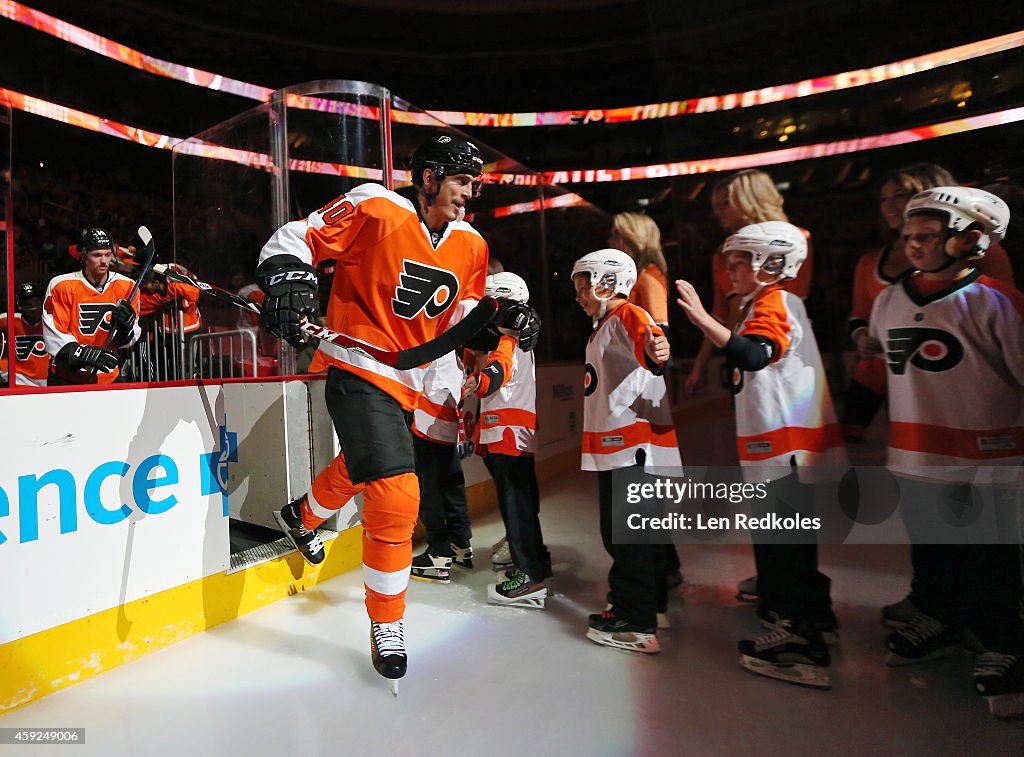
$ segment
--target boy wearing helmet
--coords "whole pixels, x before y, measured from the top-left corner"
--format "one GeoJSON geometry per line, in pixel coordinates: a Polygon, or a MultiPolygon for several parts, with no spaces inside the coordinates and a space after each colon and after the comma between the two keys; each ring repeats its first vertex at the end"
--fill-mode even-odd
{"type": "Polygon", "coordinates": [[[994,715],[1024,714],[1024,622],[1021,615],[1020,544],[922,544],[928,533],[913,529],[913,514],[963,511],[965,484],[969,482],[986,506],[994,502],[996,513],[1013,513],[1024,452],[1024,297],[1015,288],[981,274],[971,265],[1005,235],[1011,213],[1002,199],[982,190],[956,186],[931,188],[914,196],[905,208],[905,250],[917,271],[878,295],[871,314],[871,335],[886,357],[891,422],[886,464],[900,477],[901,498],[912,535],[913,588],[910,599],[917,612],[907,625],[889,634],[887,664],[900,665],[921,662],[948,654],[960,646],[963,629],[968,625],[986,650],[976,658],[974,685],[987,699],[994,715]]]}
{"type": "Polygon", "coordinates": [[[488,586],[488,603],[543,609],[547,592],[546,579],[552,575],[550,554],[544,543],[539,516],[540,500],[534,462],[536,450],[536,377],[533,347],[539,334],[535,327],[539,324],[528,304],[530,294],[526,282],[517,274],[504,271],[487,276],[485,293],[501,302],[507,325],[490,328],[470,345],[474,350],[474,365],[465,387],[466,393],[474,393],[480,400],[477,425],[477,449],[494,481],[512,564],[505,573],[505,580],[488,586]],[[534,329],[532,334],[523,333],[528,328],[534,329]]]}
{"type": "MultiPolygon", "coordinates": [[[[46,386],[49,365],[49,356],[46,351],[43,335],[42,315],[43,311],[43,292],[36,283],[22,283],[15,288],[15,301],[18,311],[14,313],[12,319],[14,331],[15,346],[14,350],[15,360],[16,385],[37,386],[46,386]]],[[[9,382],[7,350],[3,350],[0,356],[0,381],[9,382]]],[[[6,341],[8,326],[8,314],[3,312],[0,316],[0,342],[6,341]]]]}
{"type": "Polygon", "coordinates": [[[50,281],[45,297],[43,319],[46,348],[51,357],[48,385],[89,384],[107,384],[116,381],[120,374],[118,349],[134,343],[142,333],[136,321],[139,307],[138,293],[131,302],[126,299],[135,287],[135,282],[112,269],[116,249],[108,233],[101,228],[86,228],[70,253],[81,261],[80,271],[58,276],[50,281]]]}
{"type": "MultiPolygon", "coordinates": [[[[284,224],[262,248],[256,279],[266,294],[261,319],[265,330],[294,344],[302,339],[297,323],[317,313],[315,265],[325,260],[337,261],[327,313],[327,327],[391,350],[407,349],[436,337],[472,309],[483,294],[488,254],[487,244],[464,219],[466,203],[478,193],[484,163],[476,146],[457,136],[440,135],[419,146],[412,160],[413,187],[400,194],[373,183],[361,184],[303,220],[284,224]]],[[[412,559],[411,540],[420,502],[409,419],[423,390],[423,367],[402,372],[376,362],[361,352],[321,341],[310,370],[327,370],[326,402],[344,451],[315,479],[311,491],[277,513],[281,527],[307,562],[319,565],[326,553],[316,528],[363,492],[363,560],[367,610],[371,623],[371,660],[378,674],[394,681],[405,675],[407,664],[404,630],[405,598],[412,559]]]]}
{"type": "Polygon", "coordinates": [[[657,637],[657,616],[666,606],[664,551],[659,544],[617,544],[613,537],[613,470],[634,466],[681,467],[681,460],[664,379],[662,373],[670,355],[668,339],[646,311],[626,301],[638,277],[632,257],[619,250],[605,249],[586,254],[575,263],[571,274],[578,304],[593,321],[594,328],[587,345],[586,358],[582,468],[598,472],[600,527],[603,544],[614,562],[609,572],[609,609],[589,616],[588,638],[598,644],[643,653],[661,652],[657,637]]]}
{"type": "MultiPolygon", "coordinates": [[[[812,508],[813,494],[801,471],[805,466],[824,465],[845,466],[847,462],[820,355],[801,299],[783,288],[782,282],[795,278],[807,254],[806,237],[799,228],[782,221],[768,221],[743,227],[727,239],[723,247],[731,284],[741,297],[739,321],[733,333],[705,310],[692,284],[677,280],[678,302],[692,323],[716,346],[725,350],[730,369],[732,390],[735,396],[738,454],[748,480],[770,480],[766,502],[785,502],[801,511],[812,508]]],[[[817,542],[793,544],[753,544],[760,603],[758,615],[773,631],[754,641],[740,641],[741,664],[754,673],[814,687],[829,687],[830,656],[822,634],[835,632],[837,625],[831,606],[829,579],[817,570],[817,542]]]]}

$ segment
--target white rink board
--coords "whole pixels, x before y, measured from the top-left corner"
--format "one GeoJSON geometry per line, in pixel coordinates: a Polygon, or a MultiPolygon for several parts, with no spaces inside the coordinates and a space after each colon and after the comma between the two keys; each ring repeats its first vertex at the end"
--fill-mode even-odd
{"type": "Polygon", "coordinates": [[[209,462],[202,455],[228,453],[222,444],[224,386],[193,386],[8,396],[0,400],[7,433],[0,444],[0,574],[3,578],[3,604],[0,613],[0,645],[227,569],[229,558],[228,525],[224,499],[209,475],[209,462]]]}

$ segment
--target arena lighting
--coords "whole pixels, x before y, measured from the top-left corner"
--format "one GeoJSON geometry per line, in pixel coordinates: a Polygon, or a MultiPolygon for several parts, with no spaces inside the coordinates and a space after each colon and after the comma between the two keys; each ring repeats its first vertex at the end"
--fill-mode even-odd
{"type": "MultiPolygon", "coordinates": [[[[397,122],[428,125],[439,119],[453,126],[489,127],[523,127],[565,125],[595,122],[625,123],[744,108],[847,89],[895,79],[940,67],[1024,46],[1024,29],[1000,36],[892,63],[738,93],[619,108],[500,114],[451,111],[429,111],[425,113],[394,109],[391,118],[397,122]]],[[[268,88],[155,58],[12,0],[0,0],[0,16],[142,71],[213,90],[226,92],[254,100],[267,101],[273,92],[268,88]]],[[[341,107],[346,113],[379,120],[378,109],[315,98],[304,98],[293,106],[328,111],[341,107]]]]}
{"type": "MultiPolygon", "coordinates": [[[[578,184],[641,180],[736,170],[840,155],[900,145],[1024,121],[1024,107],[1010,109],[885,134],[744,155],[614,169],[582,169],[553,171],[531,174],[504,172],[505,161],[485,166],[485,182],[489,184],[507,184],[515,186],[536,186],[540,184],[578,184]]],[[[269,155],[157,134],[9,90],[0,88],[0,101],[6,100],[12,108],[89,130],[151,147],[170,149],[183,142],[179,149],[191,155],[234,162],[267,171],[272,163],[269,155]]],[[[382,180],[382,169],[304,160],[291,160],[291,170],[374,180],[382,180]]],[[[395,183],[406,184],[411,182],[409,171],[395,170],[395,183]]],[[[493,212],[498,217],[527,211],[499,208],[493,212]]],[[[546,202],[566,202],[560,197],[546,201],[545,207],[560,207],[546,202]]],[[[508,208],[521,208],[533,203],[522,203],[508,208]]]]}

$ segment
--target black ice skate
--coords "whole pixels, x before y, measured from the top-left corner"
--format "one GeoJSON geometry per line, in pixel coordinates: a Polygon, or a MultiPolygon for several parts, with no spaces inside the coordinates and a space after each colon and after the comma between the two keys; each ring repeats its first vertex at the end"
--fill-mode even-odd
{"type": "Polygon", "coordinates": [[[905,625],[890,633],[886,640],[888,652],[885,661],[888,666],[901,666],[915,664],[945,657],[953,653],[960,647],[962,635],[961,629],[949,626],[936,619],[918,612],[905,625]]]}
{"type": "Polygon", "coordinates": [[[316,566],[323,562],[325,555],[324,544],[318,532],[308,530],[303,526],[299,509],[303,497],[285,506],[282,510],[272,512],[282,530],[298,552],[309,565],[316,566]]]}
{"type": "MultiPolygon", "coordinates": [[[[838,620],[830,609],[820,616],[809,621],[811,628],[816,631],[820,632],[826,644],[830,646],[839,646],[839,627],[838,620]]],[[[776,630],[784,619],[779,613],[761,603],[757,609],[757,614],[762,626],[768,630],[776,630]]]]}
{"type": "Polygon", "coordinates": [[[1024,717],[1024,657],[996,652],[986,651],[976,658],[973,676],[975,688],[986,699],[991,714],[1002,719],[1007,719],[1024,717]]]}
{"type": "Polygon", "coordinates": [[[513,569],[508,572],[506,580],[501,583],[488,585],[488,603],[497,605],[543,609],[548,590],[544,580],[534,579],[518,569],[513,569]]]}
{"type": "Polygon", "coordinates": [[[801,685],[818,688],[828,688],[832,685],[829,670],[831,661],[828,649],[822,638],[821,633],[809,627],[796,625],[788,620],[780,620],[774,630],[754,640],[739,641],[740,664],[746,669],[756,674],[801,685]]]}
{"type": "Polygon", "coordinates": [[[452,557],[439,556],[431,554],[428,549],[414,558],[411,565],[411,578],[426,582],[444,584],[450,583],[450,569],[453,561],[452,557]]]}
{"type": "Polygon", "coordinates": [[[655,654],[661,652],[656,633],[656,627],[648,628],[635,625],[618,618],[610,611],[590,615],[588,620],[589,626],[587,638],[599,644],[621,650],[649,654],[655,654]]]}
{"type": "Polygon", "coordinates": [[[392,681],[391,689],[393,696],[398,697],[398,680],[405,676],[407,669],[407,656],[404,631],[404,619],[389,623],[381,623],[371,620],[370,633],[371,661],[376,671],[382,676],[392,681]]]}
{"type": "Polygon", "coordinates": [[[473,560],[473,549],[469,542],[461,542],[452,540],[450,547],[453,553],[452,563],[467,569],[471,569],[474,567],[473,560]]]}

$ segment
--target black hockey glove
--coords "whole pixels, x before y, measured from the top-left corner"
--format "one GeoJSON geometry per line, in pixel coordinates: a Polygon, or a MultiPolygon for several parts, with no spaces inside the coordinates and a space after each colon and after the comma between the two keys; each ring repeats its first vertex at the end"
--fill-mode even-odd
{"type": "Polygon", "coordinates": [[[261,323],[264,329],[275,337],[283,339],[298,348],[305,342],[298,325],[304,317],[312,321],[318,315],[317,282],[315,270],[292,255],[276,255],[266,260],[256,270],[256,281],[266,295],[262,308],[261,323]]]}
{"type": "Polygon", "coordinates": [[[108,372],[118,367],[119,359],[116,353],[109,349],[88,345],[83,345],[76,342],[70,342],[62,347],[53,358],[56,367],[71,370],[81,370],[94,369],[100,372],[108,372]]]}
{"type": "Polygon", "coordinates": [[[528,305],[511,300],[504,299],[500,303],[497,312],[491,323],[492,327],[517,331],[521,331],[528,323],[530,316],[530,309],[528,305]]]}
{"type": "Polygon", "coordinates": [[[541,319],[538,312],[531,306],[529,308],[529,317],[526,323],[520,331],[520,333],[518,345],[523,352],[530,352],[535,348],[539,340],[541,329],[541,319]]]}
{"type": "Polygon", "coordinates": [[[110,315],[111,337],[111,343],[120,346],[130,341],[133,327],[137,318],[137,314],[128,300],[122,298],[117,303],[110,315]]]}

